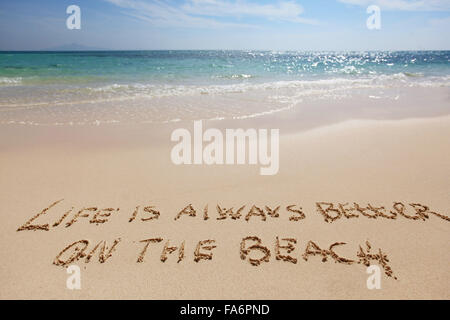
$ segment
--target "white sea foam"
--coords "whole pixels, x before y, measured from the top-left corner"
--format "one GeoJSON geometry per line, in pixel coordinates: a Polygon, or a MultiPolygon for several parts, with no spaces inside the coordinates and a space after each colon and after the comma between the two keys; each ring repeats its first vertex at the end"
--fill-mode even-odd
{"type": "Polygon", "coordinates": [[[20,85],[22,82],[22,78],[20,77],[8,78],[10,77],[0,77],[0,86],[9,86],[20,85]]]}
{"type": "Polygon", "coordinates": [[[138,83],[119,83],[100,86],[56,86],[30,87],[22,94],[18,94],[17,88],[2,88],[0,100],[0,123],[5,124],[40,125],[82,125],[88,124],[99,125],[107,123],[168,123],[186,120],[204,119],[213,120],[254,118],[288,110],[315,100],[325,100],[334,101],[359,96],[373,100],[382,99],[398,100],[405,91],[414,88],[427,88],[450,87],[450,76],[435,77],[397,73],[392,75],[375,74],[368,76],[342,77],[314,80],[290,80],[263,82],[253,81],[223,84],[197,85],[169,85],[138,83]]]}
{"type": "Polygon", "coordinates": [[[258,90],[302,89],[313,89],[320,90],[339,89],[344,90],[368,88],[379,88],[384,87],[388,88],[397,87],[435,87],[450,86],[450,76],[422,78],[420,74],[397,73],[389,75],[376,75],[368,77],[348,78],[335,78],[316,80],[290,80],[256,83],[252,82],[218,85],[167,85],[145,84],[116,84],[93,88],[87,88],[94,92],[98,92],[118,94],[127,94],[134,97],[151,97],[186,96],[216,94],[243,93],[258,90]]]}

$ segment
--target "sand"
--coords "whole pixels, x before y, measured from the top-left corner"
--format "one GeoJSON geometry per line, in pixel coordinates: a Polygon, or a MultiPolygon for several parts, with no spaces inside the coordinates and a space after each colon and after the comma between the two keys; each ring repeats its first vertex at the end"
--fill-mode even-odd
{"type": "MultiPolygon", "coordinates": [[[[1,234],[0,298],[65,299],[89,298],[188,299],[450,299],[450,222],[434,214],[416,215],[411,203],[425,205],[438,214],[450,217],[450,116],[437,117],[394,120],[348,120],[298,131],[281,129],[280,170],[276,176],[260,176],[258,166],[174,166],[169,159],[171,144],[167,136],[177,123],[163,128],[150,125],[137,127],[41,128],[1,126],[0,172],[1,234]],[[63,254],[58,265],[57,256],[66,246],[81,240],[80,245],[87,244],[86,257],[71,263],[81,267],[81,290],[67,290],[63,254]],[[367,273],[358,251],[367,252],[366,242],[370,243],[375,265],[379,249],[390,261],[381,263],[381,289],[369,290],[366,285],[367,273]],[[318,207],[319,202],[338,204],[359,205],[362,211],[351,212],[359,216],[326,222],[318,207]],[[48,225],[48,230],[18,230],[32,217],[62,198],[33,224],[48,225]],[[363,209],[370,205],[396,212],[394,220],[363,209]],[[407,218],[393,209],[394,202],[405,204],[407,218]],[[247,249],[259,241],[265,249],[247,249]],[[105,241],[105,255],[97,256],[105,241]],[[87,255],[100,242],[97,252],[87,255]],[[108,252],[116,239],[115,251],[108,252]]],[[[244,128],[253,122],[239,122],[244,128]]]]}

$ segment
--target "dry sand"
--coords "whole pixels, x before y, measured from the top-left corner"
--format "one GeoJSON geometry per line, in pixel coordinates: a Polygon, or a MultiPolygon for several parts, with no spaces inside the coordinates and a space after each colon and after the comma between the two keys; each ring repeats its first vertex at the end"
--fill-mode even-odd
{"type": "MultiPolygon", "coordinates": [[[[316,202],[326,202],[381,206],[391,209],[394,202],[425,204],[437,213],[450,216],[450,117],[387,121],[348,121],[307,131],[281,135],[279,173],[275,176],[259,176],[257,166],[176,166],[171,163],[169,139],[163,131],[150,127],[110,129],[97,128],[69,133],[74,129],[9,127],[1,127],[0,172],[1,233],[0,298],[66,299],[85,298],[193,299],[310,299],[314,298],[361,299],[399,298],[450,299],[450,222],[432,214],[425,221],[408,219],[398,214],[396,219],[359,217],[326,223],[316,208],[316,202]],[[380,247],[390,260],[388,264],[397,278],[388,277],[382,269],[381,290],[368,290],[366,286],[366,267],[361,264],[336,263],[330,255],[325,263],[320,256],[302,257],[308,241],[313,241],[326,251],[335,241],[348,243],[334,248],[341,257],[357,260],[358,247],[369,241],[375,254],[380,247]],[[117,237],[121,239],[111,257],[101,264],[95,254],[88,264],[84,259],[74,262],[81,267],[81,290],[68,290],[66,268],[52,264],[58,253],[69,244],[79,240],[88,240],[90,250],[102,239],[110,246],[117,237]],[[256,235],[271,252],[270,260],[255,267],[240,258],[241,239],[256,235]],[[108,222],[101,224],[89,223],[93,216],[79,219],[69,227],[64,227],[80,209],[90,207],[120,209],[112,212],[108,222]],[[276,260],[275,243],[276,237],[296,239],[295,250],[289,253],[298,262],[276,260]],[[36,224],[50,223],[50,231],[15,231],[37,213],[58,199],[65,199],[36,220],[36,224]],[[195,262],[193,257],[199,240],[215,239],[212,259],[195,262]],[[217,220],[216,204],[228,208],[246,206],[240,219],[217,220]],[[280,205],[279,218],[252,216],[247,222],[244,218],[252,206],[275,208],[280,205]],[[143,210],[129,223],[136,206],[153,206],[161,213],[157,220],[141,221],[143,210]],[[161,252],[168,239],[170,246],[179,246],[185,241],[184,258],[180,263],[178,250],[168,255],[165,263],[161,262],[161,252]],[[303,208],[305,219],[289,221],[291,214],[285,208],[290,205],[303,208]],[[137,260],[145,244],[138,241],[151,238],[163,238],[161,242],[150,244],[142,263],[137,260]],[[189,204],[197,210],[196,218],[185,215],[174,221],[176,214],[189,204]],[[59,226],[51,227],[72,206],[73,210],[59,226]],[[145,132],[143,140],[136,142],[135,131],[145,132]],[[209,220],[203,220],[203,210],[208,204],[209,220]],[[149,140],[151,130],[159,132],[159,137],[149,140]]],[[[260,257],[262,253],[252,252],[251,257],[260,257]]],[[[408,206],[408,214],[415,212],[408,206]]]]}

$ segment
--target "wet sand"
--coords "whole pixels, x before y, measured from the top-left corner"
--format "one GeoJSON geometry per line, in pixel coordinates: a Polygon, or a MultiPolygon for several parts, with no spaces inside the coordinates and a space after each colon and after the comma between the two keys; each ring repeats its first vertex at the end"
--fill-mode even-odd
{"type": "MultiPolygon", "coordinates": [[[[1,249],[4,259],[0,268],[1,298],[56,298],[219,299],[348,299],[383,299],[390,298],[449,299],[450,222],[436,214],[417,215],[411,204],[420,204],[443,216],[450,217],[450,118],[446,116],[402,119],[343,120],[307,128],[295,125],[298,117],[281,114],[231,123],[243,127],[280,127],[280,172],[274,176],[259,176],[259,166],[175,166],[170,160],[170,132],[177,127],[191,127],[191,122],[160,125],[78,127],[50,127],[0,126],[0,154],[1,249]],[[87,264],[86,257],[72,263],[81,267],[81,290],[68,290],[66,268],[54,264],[57,255],[67,246],[79,240],[88,240],[90,250],[100,241],[106,240],[108,248],[119,238],[115,251],[100,264],[97,251],[87,264]],[[366,266],[358,262],[359,245],[366,251],[366,241],[370,242],[374,254],[380,248],[387,256],[396,280],[381,268],[381,290],[367,290],[366,266]],[[351,211],[359,217],[344,217],[328,223],[316,205],[321,202],[347,204],[346,209],[358,204],[363,208],[384,206],[386,214],[397,212],[394,220],[366,211],[351,211]],[[270,252],[270,258],[255,267],[248,258],[259,259],[265,254],[253,250],[241,260],[241,240],[255,235],[270,252]],[[305,254],[310,240],[326,252],[333,243],[346,242],[332,249],[341,257],[354,260],[351,264],[339,262],[330,254],[321,255],[305,254]],[[67,226],[82,208],[112,208],[104,223],[96,223],[94,210],[67,226]],[[17,230],[29,219],[59,199],[64,199],[32,222],[38,225],[49,224],[49,230],[17,230]],[[217,205],[233,212],[245,205],[239,220],[217,212],[217,205]],[[282,247],[292,243],[296,249],[290,252],[280,247],[280,254],[297,260],[277,258],[276,242],[277,236],[282,247]],[[214,240],[212,249],[195,251],[200,240],[214,240]],[[149,244],[143,262],[137,262],[146,243],[141,240],[162,238],[149,244]],[[196,215],[183,214],[175,221],[177,214],[191,203],[196,215]],[[405,215],[393,209],[394,202],[405,204],[405,215]],[[166,253],[166,262],[161,262],[164,246],[178,248],[166,253]],[[160,214],[157,218],[142,221],[152,216],[150,206],[160,214]],[[301,214],[287,208],[304,212],[304,218],[290,219],[301,214]],[[184,255],[180,262],[180,246],[184,241],[184,255]],[[202,253],[213,257],[194,261],[202,253]],[[278,217],[265,206],[272,210],[279,206],[278,217]],[[206,204],[209,219],[203,219],[206,204]],[[138,205],[138,214],[131,220],[138,205]]],[[[206,127],[228,127],[226,122],[207,122],[206,127]]]]}

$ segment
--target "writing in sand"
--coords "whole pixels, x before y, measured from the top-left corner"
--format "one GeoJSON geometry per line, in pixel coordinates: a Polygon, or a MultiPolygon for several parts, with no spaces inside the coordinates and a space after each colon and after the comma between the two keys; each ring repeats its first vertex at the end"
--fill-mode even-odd
{"type": "MultiPolygon", "coordinates": [[[[290,238],[275,236],[271,246],[255,235],[250,235],[240,239],[240,245],[236,248],[239,258],[255,267],[274,261],[296,264],[301,260],[306,263],[312,258],[318,256],[322,262],[332,262],[345,265],[360,264],[366,266],[377,263],[382,267],[386,276],[397,279],[389,264],[389,258],[381,248],[373,249],[369,240],[358,246],[353,257],[344,256],[338,252],[340,248],[348,243],[338,241],[324,246],[313,239],[300,246],[296,237],[290,238]],[[301,250],[299,254],[292,253],[301,250]]],[[[316,202],[316,213],[320,215],[327,224],[342,219],[355,219],[359,218],[395,220],[399,218],[411,220],[426,221],[432,216],[450,222],[450,217],[431,210],[429,206],[418,203],[410,203],[394,202],[390,208],[378,205],[353,203],[316,202]]],[[[191,203],[173,215],[173,223],[197,217],[204,221],[239,220],[249,222],[254,220],[263,221],[284,218],[291,222],[299,222],[307,217],[301,206],[293,204],[285,206],[268,206],[244,205],[236,207],[222,207],[217,204],[214,210],[209,210],[207,205],[198,210],[191,203]]],[[[69,228],[82,219],[86,220],[89,224],[102,225],[114,217],[119,217],[122,211],[118,208],[83,207],[77,210],[73,207],[58,212],[57,207],[63,203],[63,199],[54,202],[32,217],[17,229],[17,231],[46,231],[63,226],[69,228]]],[[[110,260],[114,253],[124,241],[119,237],[109,242],[103,240],[93,243],[85,239],[73,242],[60,251],[53,260],[54,265],[65,267],[77,261],[88,263],[96,256],[100,264],[110,260]]],[[[171,241],[160,236],[143,239],[136,239],[131,242],[137,244],[135,263],[142,263],[152,254],[148,253],[157,250],[159,260],[164,264],[173,253],[178,264],[186,260],[186,241],[173,245],[171,241]]],[[[125,215],[125,223],[146,222],[160,220],[161,212],[154,206],[146,206],[137,206],[125,215]]],[[[193,244],[192,257],[194,262],[213,260],[213,254],[220,246],[215,239],[201,239],[193,244]]]]}

